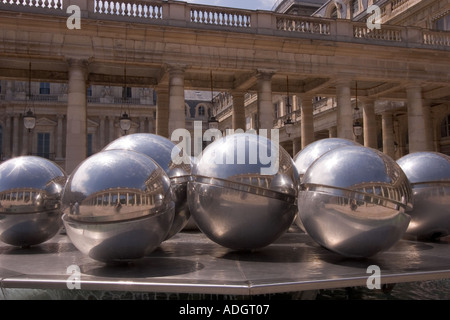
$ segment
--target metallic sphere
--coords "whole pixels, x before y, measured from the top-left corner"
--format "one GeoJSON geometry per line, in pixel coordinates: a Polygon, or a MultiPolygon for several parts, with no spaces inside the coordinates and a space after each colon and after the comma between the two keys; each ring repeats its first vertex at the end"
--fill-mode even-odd
{"type": "MultiPolygon", "coordinates": [[[[351,140],[340,138],[329,138],[325,139],[318,140],[308,145],[294,156],[294,163],[299,175],[300,182],[302,180],[305,173],[312,163],[326,153],[337,148],[348,146],[352,146],[361,145],[356,142],[351,140]]],[[[295,221],[296,224],[301,230],[306,231],[300,219],[299,215],[297,215],[295,221]]]]}
{"type": "Polygon", "coordinates": [[[115,140],[105,147],[103,151],[120,149],[121,150],[129,150],[142,153],[152,158],[157,164],[161,166],[170,178],[173,197],[175,204],[175,215],[173,224],[167,236],[167,239],[171,238],[186,226],[190,217],[190,214],[187,203],[187,183],[191,173],[191,166],[190,159],[179,164],[172,162],[172,154],[178,155],[181,151],[173,142],[168,139],[161,136],[148,133],[138,133],[124,136],[115,140]]]}
{"type": "Polygon", "coordinates": [[[77,167],[67,181],[63,196],[64,214],[63,219],[67,234],[75,246],[83,253],[96,260],[104,262],[122,262],[141,258],[158,247],[167,235],[172,225],[175,207],[171,194],[170,181],[164,170],[149,157],[137,152],[126,150],[112,150],[101,152],[88,158],[77,167]]]}
{"type": "Polygon", "coordinates": [[[22,156],[5,161],[0,166],[0,240],[11,245],[25,247],[40,244],[55,236],[62,226],[61,219],[62,212],[61,205],[61,195],[67,178],[65,172],[56,164],[44,158],[33,156],[22,156]]]}
{"type": "Polygon", "coordinates": [[[308,145],[294,156],[294,162],[297,170],[300,176],[300,181],[311,164],[320,157],[326,153],[337,148],[348,146],[359,146],[360,144],[354,141],[341,138],[329,138],[325,139],[318,140],[308,145]]]}
{"type": "Polygon", "coordinates": [[[306,231],[316,242],[328,249],[344,256],[359,258],[369,257],[389,248],[402,238],[410,221],[410,216],[404,212],[412,208],[412,190],[406,175],[394,160],[379,151],[361,146],[346,146],[328,152],[314,162],[307,170],[302,181],[298,197],[299,216],[306,231]]]}
{"type": "Polygon", "coordinates": [[[222,246],[236,250],[252,250],[261,248],[270,244],[282,235],[292,225],[296,212],[296,205],[295,201],[298,187],[298,174],[295,169],[292,158],[285,150],[266,138],[252,134],[234,134],[215,141],[206,148],[198,162],[193,168],[192,180],[188,185],[188,203],[192,214],[200,230],[213,241],[222,246]]]}
{"type": "Polygon", "coordinates": [[[414,209],[409,213],[411,216],[411,221],[406,233],[406,237],[422,240],[433,240],[450,234],[450,157],[443,154],[431,152],[419,152],[407,155],[398,160],[397,162],[403,170],[411,183],[414,199],[414,209]]]}

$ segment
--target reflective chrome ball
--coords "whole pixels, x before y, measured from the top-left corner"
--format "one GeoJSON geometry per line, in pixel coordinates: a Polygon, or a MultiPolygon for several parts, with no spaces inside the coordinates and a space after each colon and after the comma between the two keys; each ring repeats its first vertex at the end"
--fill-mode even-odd
{"type": "Polygon", "coordinates": [[[190,158],[183,159],[183,162],[175,163],[172,158],[180,154],[181,150],[170,140],[161,136],[148,133],[139,133],[121,137],[112,142],[103,149],[104,151],[117,149],[134,151],[142,153],[152,158],[156,163],[162,167],[170,178],[173,197],[175,204],[175,215],[173,224],[166,238],[171,238],[186,226],[190,217],[190,214],[187,203],[187,183],[191,173],[191,165],[190,158]]]}
{"type": "Polygon", "coordinates": [[[104,262],[116,262],[127,261],[141,258],[158,247],[167,235],[172,225],[174,214],[174,205],[171,195],[170,181],[164,170],[149,157],[137,152],[125,150],[111,150],[101,152],[92,156],[84,161],[76,168],[67,181],[63,196],[64,213],[63,220],[68,236],[76,247],[83,253],[96,260],[104,262]]]}
{"type": "Polygon", "coordinates": [[[403,170],[411,183],[414,197],[414,209],[409,213],[411,216],[411,221],[405,236],[421,240],[433,240],[450,234],[450,157],[443,154],[431,152],[418,152],[407,155],[398,160],[397,162],[403,170]]]}
{"type": "Polygon", "coordinates": [[[299,216],[308,234],[318,243],[328,249],[344,256],[360,258],[369,257],[394,245],[404,234],[411,218],[404,212],[411,208],[412,191],[406,175],[394,160],[379,151],[361,146],[346,146],[328,152],[314,162],[307,170],[302,181],[298,197],[299,216]]]}
{"type": "Polygon", "coordinates": [[[11,245],[23,247],[40,244],[55,236],[62,226],[61,219],[62,212],[61,205],[61,196],[66,180],[66,174],[58,165],[44,158],[32,156],[22,156],[5,161],[0,166],[0,240],[11,245]]]}
{"type": "MultiPolygon", "coordinates": [[[[299,175],[300,183],[305,173],[312,163],[326,153],[337,148],[348,146],[354,146],[361,145],[356,142],[351,140],[340,138],[328,138],[314,141],[308,145],[294,156],[294,163],[299,175]]],[[[297,215],[295,221],[296,225],[302,230],[306,232],[299,215],[297,215]]]]}
{"type": "Polygon", "coordinates": [[[253,134],[234,134],[215,141],[206,148],[198,162],[193,168],[192,180],[188,185],[188,203],[192,214],[200,230],[212,240],[222,246],[237,250],[251,250],[261,248],[270,244],[288,230],[294,219],[296,212],[295,200],[298,186],[298,174],[295,169],[292,158],[283,148],[264,137],[253,134]]]}
{"type": "Polygon", "coordinates": [[[297,170],[299,174],[301,180],[303,176],[311,164],[320,157],[326,153],[337,148],[348,146],[360,146],[360,144],[354,141],[341,138],[329,138],[325,139],[318,140],[308,145],[294,156],[294,162],[297,170]]]}

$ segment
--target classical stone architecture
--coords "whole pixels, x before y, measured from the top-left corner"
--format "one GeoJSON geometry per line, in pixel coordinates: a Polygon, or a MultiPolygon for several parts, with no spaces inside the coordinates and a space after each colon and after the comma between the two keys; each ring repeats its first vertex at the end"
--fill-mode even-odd
{"type": "Polygon", "coordinates": [[[380,149],[395,158],[410,152],[430,150],[450,153],[450,62],[449,2],[441,0],[280,1],[273,6],[276,12],[213,7],[168,0],[137,1],[37,0],[26,1],[0,0],[0,111],[1,151],[3,159],[30,153],[50,157],[59,163],[70,173],[79,162],[125,132],[120,127],[119,119],[126,112],[132,120],[131,132],[153,132],[170,138],[175,129],[193,129],[193,120],[200,119],[205,130],[208,118],[214,115],[220,122],[220,129],[280,129],[281,144],[293,155],[314,140],[331,136],[355,139],[368,146],[380,149]],[[36,127],[29,132],[24,126],[23,117],[29,109],[37,116],[36,127]],[[372,27],[373,14],[366,9],[374,3],[380,10],[380,30],[372,27]],[[314,13],[283,9],[299,3],[301,8],[308,7],[306,2],[313,3],[314,13]],[[352,126],[358,119],[363,126],[363,135],[355,137],[352,126]],[[292,132],[286,132],[285,122],[289,119],[294,123],[292,132]],[[75,9],[79,8],[79,30],[70,24],[78,17],[75,9]],[[211,108],[211,89],[215,92],[211,108]]]}
{"type": "Polygon", "coordinates": [[[277,0],[271,10],[275,12],[288,14],[293,15],[297,15],[310,16],[314,14],[327,0],[277,0]]]}

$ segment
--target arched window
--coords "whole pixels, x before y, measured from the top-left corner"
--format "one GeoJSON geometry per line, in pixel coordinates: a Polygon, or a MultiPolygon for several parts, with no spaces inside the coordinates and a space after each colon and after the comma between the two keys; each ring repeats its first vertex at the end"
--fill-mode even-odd
{"type": "Polygon", "coordinates": [[[198,115],[202,117],[203,116],[205,115],[205,108],[203,106],[199,106],[198,111],[198,115]]]}
{"type": "Polygon", "coordinates": [[[44,158],[50,159],[50,133],[38,133],[37,138],[38,138],[37,151],[37,155],[44,158]]]}
{"type": "Polygon", "coordinates": [[[442,121],[441,128],[441,137],[444,138],[450,137],[450,114],[445,117],[446,118],[442,121]]]}

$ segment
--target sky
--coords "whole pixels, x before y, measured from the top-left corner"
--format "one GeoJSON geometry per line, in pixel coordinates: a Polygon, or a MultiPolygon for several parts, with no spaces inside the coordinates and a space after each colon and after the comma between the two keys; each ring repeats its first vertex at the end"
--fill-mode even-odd
{"type": "Polygon", "coordinates": [[[203,4],[216,6],[227,7],[255,10],[271,10],[273,6],[278,0],[181,0],[190,3],[203,4]]]}

